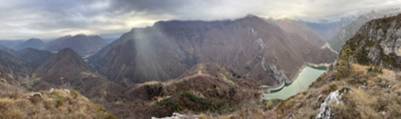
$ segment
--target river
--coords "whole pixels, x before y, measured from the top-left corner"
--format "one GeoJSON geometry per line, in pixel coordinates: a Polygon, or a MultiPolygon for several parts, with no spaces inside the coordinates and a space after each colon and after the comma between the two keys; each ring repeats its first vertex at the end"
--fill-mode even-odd
{"type": "Polygon", "coordinates": [[[263,98],[266,100],[278,99],[282,99],[283,100],[295,95],[300,92],[307,90],[312,83],[317,80],[320,76],[321,75],[326,72],[326,70],[313,68],[308,66],[305,66],[300,72],[292,84],[289,85],[285,87],[281,90],[277,92],[265,94],[263,98]]]}

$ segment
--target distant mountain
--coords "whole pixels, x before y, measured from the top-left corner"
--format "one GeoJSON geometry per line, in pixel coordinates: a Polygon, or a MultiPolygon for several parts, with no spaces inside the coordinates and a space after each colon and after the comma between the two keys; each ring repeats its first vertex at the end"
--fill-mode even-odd
{"type": "Polygon", "coordinates": [[[0,45],[1,45],[5,47],[13,49],[14,48],[25,41],[26,40],[0,40],[0,45]]]}
{"type": "Polygon", "coordinates": [[[36,73],[40,75],[44,75],[50,78],[45,78],[57,81],[63,80],[59,78],[68,78],[72,76],[78,76],[75,74],[80,74],[86,72],[90,72],[91,70],[89,66],[88,67],[82,58],[76,53],[71,49],[67,48],[60,51],[54,56],[52,57],[48,60],[36,70],[36,73]]]}
{"type": "Polygon", "coordinates": [[[278,69],[276,72],[284,73],[286,77],[293,77],[301,66],[306,62],[315,63],[321,63],[332,62],[336,55],[327,49],[322,48],[321,43],[314,43],[314,40],[310,40],[298,33],[292,33],[283,29],[277,25],[255,16],[246,16],[248,17],[234,20],[212,21],[164,21],[156,23],[153,27],[132,29],[130,32],[126,33],[119,39],[115,41],[101,50],[96,54],[89,58],[89,62],[101,73],[105,75],[111,80],[127,83],[138,83],[153,80],[166,80],[176,78],[195,65],[203,63],[214,63],[225,67],[235,73],[238,78],[253,79],[258,79],[265,84],[273,84],[278,83],[273,74],[269,70],[274,69],[278,69]]]}
{"type": "Polygon", "coordinates": [[[15,47],[15,49],[19,50],[27,48],[42,49],[44,48],[45,44],[42,40],[34,38],[30,39],[19,44],[15,47]]]}
{"type": "Polygon", "coordinates": [[[16,53],[17,52],[13,49],[2,45],[0,45],[0,50],[8,53],[11,54],[15,55],[16,53]]]}
{"type": "Polygon", "coordinates": [[[77,35],[73,36],[65,36],[54,40],[47,43],[45,49],[53,52],[57,52],[63,49],[68,48],[72,49],[73,50],[83,57],[87,57],[95,53],[106,45],[108,44],[106,40],[102,39],[100,36],[94,35],[77,35]]]}
{"type": "Polygon", "coordinates": [[[305,23],[298,21],[286,19],[282,19],[284,20],[278,20],[272,21],[275,23],[283,30],[287,32],[294,37],[298,38],[302,38],[304,41],[308,41],[311,45],[318,46],[322,46],[327,42],[321,38],[318,34],[318,33],[314,31],[305,24],[305,23]]]}
{"type": "Polygon", "coordinates": [[[44,63],[36,69],[34,73],[36,77],[33,78],[37,78],[41,79],[34,82],[33,89],[38,90],[42,89],[59,88],[64,88],[77,90],[86,96],[91,98],[97,101],[112,100],[117,97],[121,92],[122,87],[117,85],[110,81],[105,79],[100,75],[99,75],[92,70],[80,56],[71,49],[66,48],[60,51],[55,55],[51,57],[44,63]]]}
{"type": "Polygon", "coordinates": [[[24,61],[30,67],[34,69],[41,65],[49,59],[53,54],[51,52],[43,50],[40,50],[32,48],[27,48],[17,51],[18,58],[19,56],[22,61],[24,61]]]}
{"type": "Polygon", "coordinates": [[[334,21],[316,21],[312,22],[306,21],[302,21],[303,23],[313,31],[317,33],[323,40],[328,41],[332,40],[341,30],[343,27],[349,24],[357,18],[350,16],[352,17],[348,17],[334,21]]]}

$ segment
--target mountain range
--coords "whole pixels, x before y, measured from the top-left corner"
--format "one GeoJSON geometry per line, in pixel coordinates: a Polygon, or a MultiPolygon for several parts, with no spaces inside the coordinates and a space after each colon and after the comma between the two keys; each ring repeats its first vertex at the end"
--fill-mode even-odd
{"type": "Polygon", "coordinates": [[[159,22],[150,27],[144,28],[135,28],[101,50],[96,54],[89,58],[89,61],[93,67],[106,76],[111,80],[115,80],[124,83],[139,83],[151,80],[167,80],[176,78],[192,67],[198,64],[209,63],[215,63],[227,68],[238,78],[251,79],[257,79],[263,84],[273,85],[278,83],[271,72],[268,66],[278,67],[278,72],[284,73],[286,77],[292,78],[305,62],[320,64],[334,62],[336,55],[328,49],[323,47],[324,41],[297,23],[275,21],[272,23],[264,19],[254,16],[247,16],[247,17],[235,20],[212,21],[208,22],[204,21],[165,21],[159,22]],[[298,28],[294,30],[288,29],[298,28]]]}
{"type": "Polygon", "coordinates": [[[160,21],[151,26],[140,28],[134,28],[109,44],[97,35],[86,35],[66,36],[50,41],[31,39],[21,43],[14,48],[0,47],[0,118],[25,118],[30,116],[40,118],[46,115],[51,118],[113,118],[142,119],[176,116],[192,118],[253,118],[257,119],[308,118],[326,119],[337,118],[399,118],[401,82],[398,81],[401,62],[401,41],[401,15],[371,20],[363,25],[347,40],[338,54],[331,50],[325,38],[312,27],[304,22],[286,19],[282,20],[265,19],[250,15],[239,19],[211,21],[181,20],[160,21]],[[282,84],[290,85],[300,71],[307,64],[325,65],[331,64],[330,68],[307,90],[284,100],[261,100],[265,86],[276,87],[282,84]]]}
{"type": "Polygon", "coordinates": [[[58,38],[51,40],[43,40],[36,38],[32,38],[28,40],[22,41],[18,41],[0,42],[0,45],[7,46],[7,48],[12,49],[18,51],[30,48],[38,50],[44,50],[56,53],[62,50],[63,49],[68,48],[73,50],[83,57],[88,57],[94,54],[99,50],[105,46],[110,43],[110,40],[106,40],[96,35],[89,35],[80,34],[76,35],[69,35],[58,38]]]}

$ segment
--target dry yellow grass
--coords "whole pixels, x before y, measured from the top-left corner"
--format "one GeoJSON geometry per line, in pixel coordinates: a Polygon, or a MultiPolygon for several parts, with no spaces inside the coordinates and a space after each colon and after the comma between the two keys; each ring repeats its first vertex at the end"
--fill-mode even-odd
{"type": "Polygon", "coordinates": [[[321,79],[314,83],[311,89],[303,93],[289,99],[280,104],[274,110],[278,118],[288,118],[290,117],[294,119],[315,118],[319,111],[320,106],[329,93],[336,90],[347,89],[348,91],[344,93],[341,99],[342,103],[329,105],[335,118],[340,118],[369,119],[384,119],[401,118],[401,96],[401,80],[397,76],[397,72],[387,69],[372,70],[372,66],[367,66],[354,64],[350,67],[351,71],[349,76],[336,79],[335,74],[336,72],[330,72],[322,76],[321,79]]]}
{"type": "Polygon", "coordinates": [[[22,95],[17,98],[1,97],[0,100],[0,119],[30,119],[28,118],[37,119],[55,119],[53,118],[62,119],[110,119],[115,117],[107,112],[105,110],[102,106],[93,103],[86,98],[82,96],[78,93],[74,91],[64,90],[54,90],[52,91],[47,91],[35,93],[27,93],[22,95]]]}

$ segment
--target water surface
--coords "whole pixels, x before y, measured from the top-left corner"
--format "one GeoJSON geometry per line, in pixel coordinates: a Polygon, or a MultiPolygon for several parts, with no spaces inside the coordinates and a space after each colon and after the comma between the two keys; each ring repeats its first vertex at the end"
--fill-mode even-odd
{"type": "Polygon", "coordinates": [[[264,97],[264,99],[268,100],[275,99],[281,99],[283,100],[295,95],[300,92],[307,90],[310,85],[320,77],[320,75],[321,75],[327,71],[323,69],[318,69],[307,66],[305,66],[301,71],[296,78],[293,83],[288,86],[285,87],[281,90],[277,92],[265,94],[264,97]]]}

